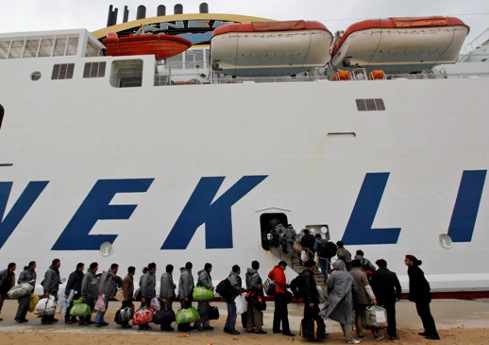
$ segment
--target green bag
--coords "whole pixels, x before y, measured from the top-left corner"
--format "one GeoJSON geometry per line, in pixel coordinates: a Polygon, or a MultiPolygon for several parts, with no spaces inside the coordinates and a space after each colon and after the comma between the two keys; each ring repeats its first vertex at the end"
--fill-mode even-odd
{"type": "Polygon", "coordinates": [[[214,298],[214,294],[212,290],[202,287],[195,287],[193,290],[193,296],[192,296],[194,301],[209,301],[213,299],[214,298]]]}
{"type": "Polygon", "coordinates": [[[195,322],[199,320],[200,316],[198,312],[195,308],[191,307],[191,308],[179,310],[176,315],[176,323],[179,324],[187,324],[195,322]]]}
{"type": "Polygon", "coordinates": [[[75,317],[87,317],[91,315],[91,309],[87,304],[83,303],[83,299],[81,299],[73,301],[73,305],[71,309],[70,310],[70,316],[75,317]]]}

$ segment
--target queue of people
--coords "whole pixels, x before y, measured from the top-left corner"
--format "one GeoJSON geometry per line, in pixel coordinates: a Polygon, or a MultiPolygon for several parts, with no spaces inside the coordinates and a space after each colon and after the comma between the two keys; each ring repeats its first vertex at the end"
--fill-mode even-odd
{"type": "MultiPolygon", "coordinates": [[[[265,295],[272,295],[275,304],[272,333],[291,337],[295,335],[289,327],[288,304],[296,297],[304,302],[304,314],[301,326],[302,335],[307,338],[310,331],[316,341],[327,339],[325,320],[330,319],[338,322],[341,326],[346,342],[356,344],[367,335],[365,327],[368,307],[375,305],[384,308],[387,320],[386,334],[376,327],[371,327],[372,336],[378,341],[387,337],[392,340],[398,339],[396,323],[396,304],[401,295],[401,286],[395,273],[389,270],[387,262],[382,259],[376,261],[376,268],[361,250],[353,257],[340,241],[335,246],[337,259],[330,266],[332,245],[325,246],[322,240],[306,232],[301,241],[301,246],[311,252],[303,263],[304,269],[291,283],[287,281],[286,273],[287,263],[282,260],[272,269],[264,281],[260,273],[260,263],[254,260],[246,271],[244,287],[241,275],[241,268],[237,265],[233,266],[230,273],[216,288],[213,284],[211,263],[207,263],[198,271],[195,284],[192,262],[188,262],[180,270],[178,287],[174,282],[174,267],[168,264],[160,278],[159,294],[157,290],[157,264],[152,262],[146,266],[137,290],[134,283],[136,268],[131,265],[123,279],[118,277],[119,266],[114,262],[107,271],[100,273],[98,263],[91,263],[86,271],[84,263],[79,263],[70,275],[64,291],[68,304],[64,319],[67,324],[78,323],[83,326],[94,324],[98,327],[106,327],[109,323],[104,319],[110,301],[115,297],[118,289],[122,290],[122,302],[119,314],[125,309],[135,311],[134,303],[140,300],[140,308],[154,308],[154,303],[167,315],[173,316],[160,318],[160,330],[173,332],[174,310],[173,302],[178,301],[182,310],[193,306],[193,291],[197,286],[211,291],[227,286],[226,292],[221,295],[227,306],[227,316],[223,332],[237,336],[238,298],[247,297],[247,312],[241,312],[244,330],[249,333],[267,334],[263,327],[263,313],[266,309],[265,295]],[[91,312],[84,317],[74,317],[68,312],[80,297],[91,312]],[[318,286],[315,276],[319,265],[312,259],[314,253],[324,260],[319,266],[326,279],[325,287],[318,286]],[[92,322],[92,312],[96,316],[92,322]]],[[[405,262],[408,268],[409,283],[409,299],[414,302],[424,327],[422,335],[429,339],[440,339],[430,309],[431,296],[429,283],[420,267],[421,261],[411,255],[406,255],[405,262]]],[[[179,331],[199,330],[204,331],[212,330],[211,322],[215,308],[209,300],[198,300],[197,305],[198,318],[193,324],[179,325],[179,331]]],[[[43,290],[42,297],[57,296],[61,282],[59,270],[62,262],[55,258],[47,270],[41,283],[43,290]]],[[[10,263],[6,269],[0,272],[0,311],[9,291],[15,284],[16,263],[10,263]]],[[[37,281],[36,262],[31,261],[22,271],[17,282],[21,284],[26,283],[34,287],[37,281]]],[[[18,297],[18,307],[15,319],[18,323],[28,322],[26,317],[31,299],[30,295],[18,297]]],[[[53,315],[41,317],[43,325],[59,321],[53,315]]],[[[141,330],[152,329],[148,323],[138,324],[141,330]]],[[[120,323],[123,328],[130,328],[131,324],[128,319],[120,323]]],[[[294,244],[285,243],[283,249],[292,250],[294,244]]]]}

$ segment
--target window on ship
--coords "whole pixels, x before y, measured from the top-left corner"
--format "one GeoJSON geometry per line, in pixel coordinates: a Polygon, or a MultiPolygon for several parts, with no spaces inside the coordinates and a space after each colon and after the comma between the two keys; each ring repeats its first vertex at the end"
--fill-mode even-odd
{"type": "Polygon", "coordinates": [[[124,60],[114,61],[112,64],[110,82],[112,86],[117,88],[138,87],[142,87],[143,65],[143,61],[138,59],[139,60],[124,60]]]}

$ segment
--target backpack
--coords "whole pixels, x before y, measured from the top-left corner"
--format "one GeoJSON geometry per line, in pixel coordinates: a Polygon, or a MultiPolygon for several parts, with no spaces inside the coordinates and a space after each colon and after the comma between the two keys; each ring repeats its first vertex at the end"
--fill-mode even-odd
{"type": "Polygon", "coordinates": [[[216,288],[216,292],[226,301],[229,301],[233,299],[233,292],[234,294],[233,288],[230,281],[226,278],[219,283],[216,288]]]}
{"type": "Polygon", "coordinates": [[[127,323],[132,320],[133,316],[133,309],[132,309],[129,307],[124,307],[126,308],[122,308],[116,312],[115,318],[114,320],[117,324],[121,325],[125,323],[127,323]]]}
{"type": "Polygon", "coordinates": [[[337,247],[335,243],[332,242],[322,241],[320,246],[318,255],[321,257],[330,259],[336,256],[337,251],[337,247]]]}
{"type": "Polygon", "coordinates": [[[290,284],[290,288],[295,296],[298,297],[304,297],[304,278],[302,275],[298,275],[297,277],[292,280],[290,284]]]}

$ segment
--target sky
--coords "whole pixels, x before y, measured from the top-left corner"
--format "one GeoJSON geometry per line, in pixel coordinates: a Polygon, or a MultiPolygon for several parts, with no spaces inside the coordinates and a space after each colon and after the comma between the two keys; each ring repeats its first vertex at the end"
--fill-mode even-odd
{"type": "MultiPolygon", "coordinates": [[[[457,16],[464,20],[472,29],[468,42],[489,27],[489,0],[336,0],[215,0],[207,0],[211,12],[241,14],[263,17],[279,20],[306,19],[322,21],[331,31],[341,30],[356,21],[369,18],[377,18],[393,16],[418,16],[441,15],[457,16]]],[[[122,21],[122,8],[128,4],[130,11],[130,19],[135,19],[137,5],[146,5],[148,17],[156,15],[156,7],[160,4],[166,5],[168,12],[172,13],[174,4],[182,3],[184,7],[184,12],[193,13],[198,12],[198,6],[201,1],[191,0],[117,0],[113,1],[92,0],[0,0],[0,33],[26,31],[83,28],[94,31],[106,25],[108,6],[113,4],[119,7],[119,22],[122,21]]]]}

